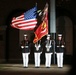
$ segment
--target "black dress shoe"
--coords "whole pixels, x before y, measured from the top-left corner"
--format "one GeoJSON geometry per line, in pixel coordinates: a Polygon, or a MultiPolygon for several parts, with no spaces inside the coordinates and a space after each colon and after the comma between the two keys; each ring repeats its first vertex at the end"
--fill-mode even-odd
{"type": "Polygon", "coordinates": [[[40,68],[38,66],[34,68],[40,68]]]}
{"type": "Polygon", "coordinates": [[[51,67],[47,67],[45,68],[49,68],[51,67]]]}
{"type": "Polygon", "coordinates": [[[29,67],[25,67],[23,68],[27,68],[29,67]]]}
{"type": "Polygon", "coordinates": [[[57,67],[60,68],[64,68],[62,67],[57,67]]]}

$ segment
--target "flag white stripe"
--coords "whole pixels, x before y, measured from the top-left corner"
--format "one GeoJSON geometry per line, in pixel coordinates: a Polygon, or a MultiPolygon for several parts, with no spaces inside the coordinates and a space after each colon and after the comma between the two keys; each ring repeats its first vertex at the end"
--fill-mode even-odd
{"type": "Polygon", "coordinates": [[[27,24],[31,22],[32,23],[33,22],[37,22],[37,20],[32,20],[30,21],[26,21],[28,22],[24,21],[14,22],[11,23],[13,24],[17,24],[26,23],[27,24]]]}
{"type": "Polygon", "coordinates": [[[27,27],[22,27],[18,29],[26,29],[35,28],[35,26],[29,26],[27,27]]]}
{"type": "Polygon", "coordinates": [[[34,20],[38,20],[34,18],[35,19],[24,20],[24,18],[22,19],[13,19],[12,22],[15,22],[21,20],[22,22],[26,22],[34,20]]]}
{"type": "Polygon", "coordinates": [[[28,26],[32,24],[37,24],[37,22],[34,22],[30,23],[26,23],[22,24],[24,23],[19,24],[19,25],[18,24],[18,23],[13,23],[12,25],[16,25],[17,24],[19,27],[20,26],[26,26],[27,25],[28,26]]]}
{"type": "Polygon", "coordinates": [[[13,22],[21,20],[23,21],[24,19],[25,18],[17,19],[16,18],[11,21],[13,22]]]}

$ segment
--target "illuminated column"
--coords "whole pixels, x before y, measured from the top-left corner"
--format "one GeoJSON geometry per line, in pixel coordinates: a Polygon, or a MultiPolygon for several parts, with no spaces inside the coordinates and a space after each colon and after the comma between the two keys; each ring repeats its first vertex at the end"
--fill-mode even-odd
{"type": "MultiPolygon", "coordinates": [[[[54,40],[56,39],[56,19],[55,6],[55,0],[50,0],[50,33],[53,39],[54,40]]],[[[54,59],[53,63],[55,64],[55,41],[54,41],[53,50],[53,61],[54,59]]]]}

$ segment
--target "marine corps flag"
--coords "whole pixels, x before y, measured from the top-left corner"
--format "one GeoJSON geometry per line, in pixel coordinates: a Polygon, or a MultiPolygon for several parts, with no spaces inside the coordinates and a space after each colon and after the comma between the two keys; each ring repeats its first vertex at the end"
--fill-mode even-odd
{"type": "Polygon", "coordinates": [[[39,40],[44,36],[48,34],[48,4],[46,4],[43,11],[42,16],[43,14],[42,18],[42,22],[41,23],[34,33],[35,35],[35,39],[34,37],[33,43],[35,43],[39,40]]]}

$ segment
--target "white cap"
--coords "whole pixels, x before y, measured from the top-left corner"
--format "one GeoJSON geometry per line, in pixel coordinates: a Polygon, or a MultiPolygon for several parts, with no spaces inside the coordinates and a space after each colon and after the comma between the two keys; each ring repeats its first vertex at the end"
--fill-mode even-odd
{"type": "Polygon", "coordinates": [[[47,37],[50,37],[50,34],[48,34],[47,37]]]}
{"type": "Polygon", "coordinates": [[[62,35],[63,34],[59,34],[57,35],[61,37],[62,35]]]}
{"type": "Polygon", "coordinates": [[[24,36],[27,36],[27,34],[24,34],[24,36]]]}

